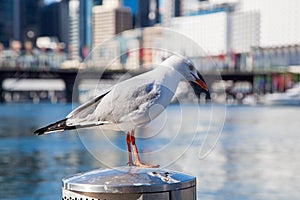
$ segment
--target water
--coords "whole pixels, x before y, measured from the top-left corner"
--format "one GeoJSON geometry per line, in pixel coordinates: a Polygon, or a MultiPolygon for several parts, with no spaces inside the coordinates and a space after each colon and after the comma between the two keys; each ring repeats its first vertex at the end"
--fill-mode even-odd
{"type": "MultiPolygon", "coordinates": [[[[197,176],[198,199],[299,199],[300,195],[300,144],[299,122],[300,118],[300,107],[253,107],[233,106],[227,107],[226,121],[221,137],[212,152],[206,157],[199,159],[199,141],[204,141],[206,127],[211,111],[211,105],[201,106],[201,122],[198,126],[197,131],[201,138],[190,136],[198,122],[193,115],[196,107],[192,105],[184,106],[185,112],[191,113],[181,120],[181,127],[179,131],[177,126],[178,112],[183,108],[173,104],[162,116],[170,120],[164,124],[164,133],[160,138],[156,138],[157,134],[138,139],[137,143],[142,153],[148,151],[153,152],[153,156],[142,155],[144,160],[157,163],[172,169],[189,173],[197,176]]],[[[124,134],[107,132],[103,140],[95,140],[96,134],[94,129],[88,129],[80,133],[80,137],[73,131],[36,137],[32,132],[36,128],[62,118],[72,109],[72,105],[30,104],[2,104],[0,110],[0,199],[61,199],[61,179],[72,174],[101,167],[105,164],[115,166],[122,165],[126,163],[124,134]],[[84,145],[85,144],[94,157],[87,151],[84,145]],[[98,149],[102,149],[102,154],[97,154],[98,149]]],[[[213,133],[205,139],[216,139],[217,135],[213,133]]],[[[211,128],[217,125],[222,122],[213,122],[211,128]]]]}

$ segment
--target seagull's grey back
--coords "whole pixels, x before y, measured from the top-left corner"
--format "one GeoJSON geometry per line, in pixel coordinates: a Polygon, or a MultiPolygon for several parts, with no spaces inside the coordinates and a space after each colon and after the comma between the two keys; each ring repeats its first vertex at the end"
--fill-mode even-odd
{"type": "Polygon", "coordinates": [[[160,66],[153,70],[148,72],[121,82],[112,87],[112,89],[107,93],[95,98],[90,102],[86,103],[86,106],[79,107],[79,111],[74,111],[68,116],[69,118],[66,124],[73,125],[104,124],[103,128],[122,130],[130,130],[143,125],[149,122],[160,114],[170,102],[175,92],[179,82],[182,77],[174,68],[168,65],[175,63],[162,63],[163,66],[160,66]]]}

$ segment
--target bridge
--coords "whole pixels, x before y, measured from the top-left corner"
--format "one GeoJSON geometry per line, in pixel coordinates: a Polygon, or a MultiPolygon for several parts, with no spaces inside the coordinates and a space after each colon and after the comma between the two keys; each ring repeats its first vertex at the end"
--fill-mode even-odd
{"type": "MultiPolygon", "coordinates": [[[[39,70],[41,69],[0,69],[0,102],[5,102],[3,93],[6,91],[3,85],[4,80],[12,78],[21,80],[24,79],[58,79],[62,80],[65,84],[65,98],[67,102],[78,102],[79,98],[79,92],[78,88],[80,81],[85,80],[89,80],[93,79],[96,80],[103,79],[116,80],[125,74],[129,76],[135,76],[145,71],[137,71],[115,70],[110,71],[92,70],[63,69],[39,70]]],[[[221,73],[221,79],[218,75],[211,73],[205,73],[204,77],[208,85],[217,80],[226,80],[230,80],[234,82],[241,81],[247,81],[253,85],[256,76],[260,76],[265,78],[265,80],[267,76],[272,76],[273,73],[269,72],[262,72],[258,73],[250,72],[225,71],[221,73]]],[[[297,79],[300,80],[299,74],[297,79]]]]}
{"type": "Polygon", "coordinates": [[[79,98],[78,93],[78,85],[81,80],[86,79],[99,79],[101,76],[101,79],[114,79],[126,73],[126,71],[98,71],[94,70],[90,71],[80,71],[80,72],[76,69],[56,69],[48,70],[26,69],[0,69],[0,103],[5,101],[3,94],[5,92],[5,88],[3,88],[3,82],[7,79],[20,79],[18,80],[27,79],[58,79],[62,80],[65,84],[65,97],[67,102],[78,101],[79,98]]]}

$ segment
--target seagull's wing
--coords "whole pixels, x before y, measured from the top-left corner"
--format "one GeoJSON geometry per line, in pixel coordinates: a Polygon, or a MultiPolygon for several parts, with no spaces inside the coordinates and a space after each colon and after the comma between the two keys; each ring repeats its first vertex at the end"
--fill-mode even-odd
{"type": "Polygon", "coordinates": [[[105,95],[106,96],[110,91],[110,90],[100,95],[95,97],[89,101],[83,104],[74,110],[64,119],[51,124],[46,126],[39,129],[34,132],[35,134],[40,135],[46,134],[51,132],[55,132],[67,130],[72,130],[72,129],[88,127],[103,124],[105,124],[105,122],[94,124],[90,122],[86,123],[73,123],[73,119],[80,120],[85,120],[88,116],[92,115],[94,111],[105,95]]]}
{"type": "Polygon", "coordinates": [[[161,86],[153,81],[147,81],[142,77],[123,82],[115,86],[111,92],[107,95],[99,105],[96,111],[100,117],[100,121],[112,122],[116,124],[125,123],[131,122],[138,125],[138,124],[143,123],[150,120],[149,113],[149,108],[153,105],[157,103],[161,96],[161,86]]]}
{"type": "Polygon", "coordinates": [[[77,118],[77,117],[81,118],[85,118],[88,115],[92,114],[94,112],[98,105],[101,101],[104,96],[108,94],[111,90],[109,90],[95,97],[83,104],[78,107],[70,113],[68,114],[66,118],[68,119],[73,118],[77,118]]]}
{"type": "Polygon", "coordinates": [[[115,85],[110,91],[95,98],[79,107],[67,116],[67,125],[81,127],[101,125],[107,125],[107,128],[118,130],[123,130],[117,125],[124,124],[130,124],[130,127],[134,127],[143,123],[150,121],[149,113],[149,107],[155,103],[160,96],[160,86],[153,81],[146,81],[143,77],[130,79],[115,85]]]}

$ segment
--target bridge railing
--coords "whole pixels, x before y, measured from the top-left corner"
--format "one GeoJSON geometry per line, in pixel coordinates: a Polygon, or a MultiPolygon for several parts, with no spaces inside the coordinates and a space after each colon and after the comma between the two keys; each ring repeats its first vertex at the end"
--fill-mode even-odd
{"type": "MultiPolygon", "coordinates": [[[[288,71],[291,66],[296,66],[300,69],[300,45],[296,45],[296,46],[276,48],[253,48],[251,52],[236,54],[238,53],[223,54],[212,56],[209,55],[205,56],[192,57],[201,67],[201,72],[209,72],[215,69],[215,65],[221,71],[237,72],[268,71],[277,72],[288,71]]],[[[25,69],[44,69],[73,68],[79,67],[80,63],[79,61],[74,62],[69,60],[69,55],[65,52],[58,50],[45,51],[39,50],[26,51],[22,52],[9,49],[10,50],[0,50],[0,68],[8,68],[12,69],[16,68],[25,69]]],[[[128,57],[135,57],[130,59],[125,59],[125,63],[120,57],[119,61],[113,69],[132,69],[132,65],[137,70],[142,64],[137,53],[131,53],[128,57]]],[[[105,68],[107,63],[102,63],[104,56],[95,63],[105,68]]],[[[118,57],[118,50],[112,56],[114,58],[118,57]]],[[[150,54],[155,54],[154,49],[150,54]]]]}
{"type": "Polygon", "coordinates": [[[65,52],[43,52],[39,51],[33,52],[25,52],[23,53],[10,50],[5,50],[1,52],[0,53],[0,68],[8,68],[15,69],[13,68],[30,69],[54,69],[61,68],[62,64],[69,58],[65,52]]]}

